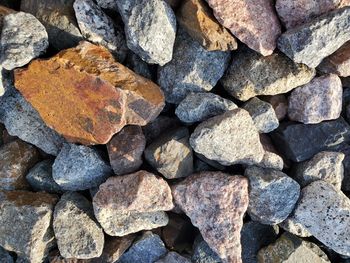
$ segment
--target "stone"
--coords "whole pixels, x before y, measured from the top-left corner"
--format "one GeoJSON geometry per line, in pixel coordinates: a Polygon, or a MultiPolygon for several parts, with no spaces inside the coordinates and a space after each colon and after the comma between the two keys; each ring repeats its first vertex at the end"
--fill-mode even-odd
{"type": "Polygon", "coordinates": [[[192,258],[191,259],[193,263],[220,263],[222,262],[220,258],[209,246],[202,237],[203,236],[198,235],[194,241],[192,258]]]}
{"type": "Polygon", "coordinates": [[[222,114],[227,111],[232,110],[237,108],[237,105],[231,101],[223,98],[213,93],[207,93],[203,92],[201,93],[191,93],[186,96],[185,99],[180,102],[175,111],[175,113],[179,119],[183,122],[187,124],[191,124],[196,122],[200,122],[215,116],[222,114]]]}
{"type": "Polygon", "coordinates": [[[194,40],[180,27],[178,30],[174,47],[173,59],[164,66],[158,68],[158,82],[165,94],[166,102],[178,104],[191,92],[204,92],[209,91],[216,85],[218,81],[223,75],[230,61],[230,52],[218,51],[206,51],[198,42],[194,40]]]}
{"type": "Polygon", "coordinates": [[[171,251],[166,254],[166,256],[156,261],[155,263],[191,263],[191,261],[187,258],[175,252],[171,251]]]}
{"type": "Polygon", "coordinates": [[[278,127],[279,126],[279,122],[272,105],[255,97],[254,97],[244,104],[243,109],[247,110],[251,116],[254,122],[254,124],[260,133],[268,133],[272,131],[278,127]]]}
{"type": "Polygon", "coordinates": [[[144,135],[140,126],[126,126],[108,142],[107,147],[110,163],[113,170],[116,175],[121,175],[137,171],[143,162],[142,155],[146,145],[146,140],[144,135]]]}
{"type": "Polygon", "coordinates": [[[129,50],[128,54],[126,58],[125,65],[136,73],[148,79],[152,79],[152,73],[150,69],[148,64],[145,62],[137,55],[131,51],[129,50]]]}
{"type": "Polygon", "coordinates": [[[191,220],[192,224],[198,228],[204,239],[208,244],[219,256],[223,262],[240,262],[241,255],[240,233],[243,223],[243,217],[248,205],[248,182],[246,178],[239,176],[233,176],[220,172],[202,172],[191,176],[179,183],[173,185],[172,190],[173,197],[175,202],[180,208],[191,220]]]}
{"type": "Polygon", "coordinates": [[[249,180],[249,200],[248,213],[252,219],[252,220],[257,221],[263,224],[274,225],[280,223],[287,218],[292,211],[298,200],[300,193],[300,187],[297,182],[282,172],[277,170],[260,168],[252,165],[245,170],[245,175],[249,180]]]}
{"type": "Polygon", "coordinates": [[[315,75],[315,71],[302,64],[296,64],[287,57],[280,53],[275,53],[266,57],[262,56],[255,52],[246,48],[243,48],[235,54],[235,56],[231,64],[220,81],[226,91],[234,97],[242,101],[246,101],[256,96],[263,95],[274,95],[288,92],[293,89],[309,82],[315,75]]]}
{"type": "Polygon", "coordinates": [[[300,162],[309,159],[319,152],[321,151],[330,150],[336,146],[350,141],[350,127],[343,118],[331,121],[327,121],[316,124],[304,124],[287,122],[280,125],[272,134],[272,139],[275,145],[282,155],[295,162],[300,162]]]}
{"type": "Polygon", "coordinates": [[[15,13],[6,15],[3,19],[3,24],[0,41],[1,49],[1,56],[0,61],[2,67],[8,70],[23,66],[29,63],[32,59],[37,57],[44,53],[49,45],[47,33],[44,26],[32,15],[24,12],[15,13]]]}
{"type": "Polygon", "coordinates": [[[296,235],[300,237],[308,237],[312,236],[310,232],[301,224],[297,222],[294,216],[294,213],[292,213],[288,218],[279,224],[280,227],[286,231],[287,231],[292,234],[296,235]]]}
{"type": "Polygon", "coordinates": [[[55,182],[52,176],[52,169],[53,161],[48,159],[40,162],[35,165],[34,167],[30,169],[26,176],[26,179],[29,184],[34,191],[44,191],[49,193],[58,194],[62,193],[63,189],[55,182]]]}
{"type": "Polygon", "coordinates": [[[56,50],[60,50],[73,47],[77,45],[83,38],[77,25],[76,18],[74,13],[73,4],[75,0],[27,0],[21,2],[20,10],[24,12],[30,13],[36,17],[45,27],[48,34],[48,38],[50,45],[54,47],[56,50]]]}
{"type": "Polygon", "coordinates": [[[104,236],[103,231],[94,217],[92,205],[83,195],[73,192],[68,192],[63,195],[55,207],[53,218],[53,227],[59,251],[64,258],[88,259],[101,256],[104,245],[104,236]]]}
{"type": "Polygon", "coordinates": [[[279,232],[278,226],[270,226],[261,224],[257,222],[252,221],[244,224],[241,231],[242,256],[242,261],[245,263],[258,263],[257,256],[260,249],[268,245],[276,240],[279,232]]]}
{"type": "Polygon", "coordinates": [[[291,263],[306,262],[323,263],[327,263],[331,262],[328,258],[326,254],[315,244],[301,239],[287,232],[286,232],[274,243],[260,250],[258,254],[258,261],[262,263],[272,262],[291,263]]]}
{"type": "Polygon", "coordinates": [[[322,60],[330,55],[340,48],[345,43],[350,40],[350,24],[348,20],[350,13],[350,8],[344,7],[344,8],[335,10],[312,20],[295,28],[288,30],[279,37],[277,45],[280,50],[297,63],[302,63],[312,68],[318,67],[322,60]]]}
{"type": "Polygon", "coordinates": [[[176,31],[176,18],[170,6],[165,1],[153,0],[120,0],[116,2],[120,14],[125,26],[126,39],[128,48],[137,54],[146,62],[152,64],[158,64],[162,66],[169,62],[172,58],[176,31]],[[152,16],[148,15],[152,12],[152,16]]]}
{"type": "Polygon", "coordinates": [[[73,6],[78,25],[82,34],[84,38],[96,44],[104,46],[114,54],[119,62],[123,62],[127,54],[127,49],[123,31],[119,28],[113,25],[113,20],[106,15],[99,6],[95,4],[92,0],[75,0],[73,6]]]}
{"type": "Polygon", "coordinates": [[[54,239],[53,232],[50,226],[54,206],[57,201],[55,196],[42,192],[35,193],[24,191],[0,191],[0,245],[6,250],[15,252],[20,257],[24,257],[32,263],[38,263],[42,262],[46,254],[54,239]]]}
{"type": "Polygon", "coordinates": [[[47,125],[51,127],[71,142],[86,144],[106,144],[114,134],[121,130],[126,125],[145,125],[150,121],[156,118],[164,106],[164,96],[159,87],[152,82],[134,73],[115,61],[111,53],[103,47],[94,45],[88,42],[83,42],[77,47],[62,51],[52,58],[44,60],[35,60],[27,68],[15,70],[15,86],[39,113],[47,125]]]}
{"type": "Polygon", "coordinates": [[[209,119],[199,124],[191,135],[190,140],[190,144],[194,151],[203,155],[208,159],[216,161],[223,165],[231,165],[239,163],[244,164],[254,164],[258,163],[262,160],[264,153],[263,147],[260,142],[258,131],[254,125],[253,121],[248,112],[242,109],[235,109],[209,119]]]}
{"type": "Polygon", "coordinates": [[[180,122],[175,118],[170,117],[163,115],[159,115],[156,119],[146,125],[146,126],[142,127],[144,135],[145,135],[147,143],[148,144],[152,142],[157,138],[163,133],[169,130],[171,130],[180,126],[180,122]]]}
{"type": "Polygon", "coordinates": [[[328,74],[315,78],[309,83],[293,90],[288,100],[288,115],[289,119],[301,122],[307,124],[312,124],[321,122],[327,120],[333,120],[339,118],[342,108],[342,93],[343,91],[341,81],[339,77],[333,74],[328,74]]]}
{"type": "Polygon", "coordinates": [[[197,41],[206,49],[210,51],[217,50],[225,51],[229,50],[233,50],[237,49],[237,43],[235,39],[225,27],[218,23],[213,14],[207,3],[203,0],[184,0],[181,4],[177,12],[177,19],[178,23],[182,26],[191,37],[197,41]]]}
{"type": "Polygon", "coordinates": [[[14,263],[14,259],[12,257],[6,250],[1,247],[0,248],[0,261],[3,263],[14,263]]]}
{"type": "Polygon", "coordinates": [[[118,263],[133,263],[137,262],[148,263],[154,263],[159,259],[166,255],[167,251],[164,244],[159,236],[149,231],[145,231],[139,240],[135,241],[133,245],[129,249],[128,251],[124,253],[118,261],[118,263]]]}
{"type": "Polygon", "coordinates": [[[112,0],[98,0],[96,1],[97,3],[101,8],[108,9],[116,11],[118,10],[117,7],[116,1],[112,0]]]}
{"type": "Polygon", "coordinates": [[[18,139],[14,141],[6,144],[0,147],[0,189],[5,190],[21,190],[28,189],[29,186],[25,178],[26,174],[29,170],[39,159],[39,153],[36,148],[18,139]]]}
{"type": "Polygon", "coordinates": [[[225,0],[207,0],[208,4],[213,10],[215,16],[222,25],[230,30],[234,36],[244,43],[250,48],[260,53],[265,56],[272,54],[276,46],[277,39],[281,32],[281,27],[272,2],[263,0],[245,1],[234,1],[228,2],[225,0]]]}
{"type": "Polygon", "coordinates": [[[131,233],[135,233],[142,230],[149,230],[168,224],[168,218],[165,212],[172,209],[173,205],[170,187],[168,185],[165,180],[151,173],[142,170],[135,173],[122,176],[117,176],[111,177],[104,183],[100,185],[99,190],[93,197],[93,204],[95,216],[107,234],[113,236],[124,236],[131,233]]]}
{"type": "Polygon", "coordinates": [[[262,161],[256,165],[263,168],[269,168],[277,170],[281,170],[284,168],[285,164],[283,159],[279,154],[272,143],[271,139],[265,134],[260,134],[260,141],[265,151],[262,161]]]}
{"type": "Polygon", "coordinates": [[[16,13],[16,11],[12,9],[5,6],[4,5],[3,0],[0,4],[0,29],[4,28],[3,27],[3,20],[5,16],[12,13],[16,13]]]}
{"type": "Polygon", "coordinates": [[[284,119],[286,117],[288,109],[288,102],[284,94],[276,94],[278,95],[268,96],[263,96],[261,99],[271,104],[274,110],[278,120],[280,121],[284,119]]]}
{"type": "Polygon", "coordinates": [[[193,173],[193,155],[191,147],[189,143],[189,132],[187,128],[181,127],[181,128],[170,131],[161,136],[155,140],[146,148],[145,153],[145,158],[147,162],[167,179],[174,179],[188,176],[193,173]]]}
{"type": "Polygon", "coordinates": [[[66,144],[56,158],[52,167],[52,176],[55,181],[62,189],[71,191],[84,190],[98,186],[106,180],[112,173],[111,167],[109,165],[99,154],[97,150],[82,145],[66,144]]]}
{"type": "Polygon", "coordinates": [[[348,237],[350,229],[350,200],[341,192],[325,181],[320,180],[311,183],[301,190],[301,197],[295,209],[294,214],[296,221],[301,224],[317,239],[325,245],[339,254],[346,256],[350,256],[350,241],[348,237]]]}

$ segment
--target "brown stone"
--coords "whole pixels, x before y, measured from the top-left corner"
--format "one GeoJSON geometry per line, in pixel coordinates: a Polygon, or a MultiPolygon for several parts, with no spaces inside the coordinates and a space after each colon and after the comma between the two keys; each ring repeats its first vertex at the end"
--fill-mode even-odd
{"type": "Polygon", "coordinates": [[[217,21],[213,15],[211,10],[207,4],[204,0],[184,0],[177,13],[177,20],[190,36],[196,40],[204,47],[208,50],[220,50],[224,51],[237,49],[237,43],[235,39],[229,32],[229,31],[220,24],[217,21]]]}
{"type": "Polygon", "coordinates": [[[224,263],[234,263],[241,262],[241,254],[240,233],[243,223],[243,217],[248,205],[248,180],[240,176],[232,176],[219,172],[202,172],[186,178],[184,181],[173,186],[172,191],[175,202],[190,218],[193,225],[198,227],[204,239],[208,244],[220,257],[224,263]]]}
{"type": "Polygon", "coordinates": [[[39,159],[39,153],[35,147],[22,141],[17,139],[16,140],[4,145],[0,149],[0,189],[8,190],[21,189],[28,189],[29,187],[25,177],[30,168],[34,166],[39,159]]]}
{"type": "Polygon", "coordinates": [[[52,58],[45,60],[35,60],[26,69],[19,69],[15,71],[15,86],[39,113],[48,126],[54,129],[65,137],[68,141],[90,145],[95,144],[105,144],[111,139],[112,135],[120,131],[126,125],[145,125],[150,121],[156,118],[164,106],[164,97],[162,92],[156,84],[138,75],[114,60],[112,55],[106,48],[82,41],[77,47],[62,51],[52,58]]]}
{"type": "Polygon", "coordinates": [[[286,117],[288,108],[288,102],[284,94],[278,94],[277,95],[269,96],[263,96],[262,99],[267,102],[271,104],[275,111],[277,117],[279,121],[283,120],[286,117]]]}
{"type": "Polygon", "coordinates": [[[276,46],[276,41],[281,32],[279,21],[274,9],[272,1],[266,0],[252,0],[248,1],[242,0],[233,1],[221,0],[207,0],[208,4],[213,10],[215,16],[222,25],[227,28],[240,40],[254,50],[265,56],[272,54],[276,46]]]}

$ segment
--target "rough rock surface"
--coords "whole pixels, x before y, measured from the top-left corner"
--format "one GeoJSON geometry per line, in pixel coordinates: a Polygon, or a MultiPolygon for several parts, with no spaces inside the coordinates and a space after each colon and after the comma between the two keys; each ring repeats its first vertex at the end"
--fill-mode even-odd
{"type": "Polygon", "coordinates": [[[281,32],[280,24],[271,1],[258,0],[248,1],[237,1],[215,0],[207,0],[208,4],[213,10],[215,16],[222,25],[227,28],[241,41],[254,50],[261,53],[264,56],[272,54],[276,46],[276,41],[281,32]]]}
{"type": "Polygon", "coordinates": [[[342,108],[342,96],[343,90],[341,81],[339,77],[333,74],[328,74],[315,78],[309,83],[293,90],[288,100],[288,113],[289,119],[301,122],[307,124],[318,123],[327,120],[331,120],[339,118],[342,108]]]}
{"type": "Polygon", "coordinates": [[[53,218],[53,227],[59,251],[64,258],[69,258],[86,259],[98,257],[102,254],[104,243],[104,236],[103,231],[94,218],[92,205],[83,195],[73,192],[68,192],[63,195],[55,207],[53,218]]]}
{"type": "Polygon", "coordinates": [[[0,248],[0,262],[5,263],[14,263],[14,259],[12,257],[6,250],[1,247],[0,248]]]}
{"type": "Polygon", "coordinates": [[[313,68],[317,67],[324,58],[329,56],[337,50],[350,39],[350,23],[348,18],[350,14],[350,7],[346,7],[341,9],[335,10],[327,14],[321,16],[309,22],[284,32],[278,39],[278,48],[289,57],[296,62],[305,64],[310,67],[313,68]]]}
{"type": "Polygon", "coordinates": [[[175,252],[171,251],[166,254],[166,256],[156,261],[155,263],[191,263],[191,262],[188,258],[184,257],[179,254],[175,252]]]}
{"type": "Polygon", "coordinates": [[[172,191],[175,202],[186,215],[190,217],[191,221],[194,226],[198,227],[204,239],[209,245],[221,258],[225,262],[240,262],[241,258],[240,232],[243,224],[243,217],[248,205],[248,183],[246,178],[239,176],[232,176],[219,172],[203,172],[190,176],[183,181],[173,186],[172,191]]]}
{"type": "Polygon", "coordinates": [[[157,138],[164,132],[171,130],[180,126],[180,122],[175,118],[170,117],[163,115],[159,115],[156,119],[145,126],[143,127],[143,131],[145,135],[147,143],[148,144],[152,142],[153,142],[153,140],[157,138]]]}
{"type": "Polygon", "coordinates": [[[44,26],[32,15],[24,12],[20,12],[6,15],[3,20],[3,24],[0,41],[1,49],[0,63],[2,67],[8,70],[23,66],[30,62],[32,59],[37,57],[44,53],[49,44],[48,40],[48,36],[44,26]]]}
{"type": "Polygon", "coordinates": [[[39,113],[45,122],[68,140],[85,144],[105,144],[110,140],[113,134],[119,131],[127,124],[144,125],[158,116],[164,105],[164,97],[159,87],[152,82],[134,73],[114,60],[113,56],[105,48],[84,41],[78,47],[62,51],[52,58],[47,60],[37,60],[32,62],[27,69],[15,70],[15,85],[39,113]]]}
{"type": "Polygon", "coordinates": [[[148,230],[168,224],[168,218],[165,212],[173,208],[171,191],[166,181],[159,177],[145,171],[140,171],[135,173],[122,176],[117,176],[109,178],[106,182],[100,185],[99,190],[93,198],[93,203],[95,215],[104,230],[108,235],[117,236],[122,236],[142,230],[148,230]]]}
{"type": "Polygon", "coordinates": [[[192,38],[199,42],[204,48],[211,51],[215,50],[219,50],[224,51],[237,49],[237,43],[235,39],[229,32],[226,28],[219,24],[205,0],[186,0],[182,2],[182,3],[177,12],[177,20],[180,24],[192,38]]]}
{"type": "Polygon", "coordinates": [[[287,92],[297,87],[307,83],[314,77],[316,71],[302,64],[296,64],[287,57],[280,53],[276,53],[266,57],[262,56],[255,52],[246,48],[245,48],[238,51],[223,78],[220,81],[227,92],[231,95],[240,100],[245,101],[253,97],[260,95],[274,95],[287,92]]]}
{"type": "Polygon", "coordinates": [[[191,93],[186,96],[185,99],[180,102],[175,111],[175,113],[179,119],[183,122],[191,124],[191,123],[203,121],[211,117],[222,114],[226,111],[236,109],[237,105],[231,101],[223,98],[213,93],[203,93],[191,93]]]}
{"type": "Polygon", "coordinates": [[[109,9],[112,10],[117,11],[117,5],[115,0],[98,0],[96,1],[99,6],[105,9],[109,9]]]}
{"type": "Polygon", "coordinates": [[[263,147],[260,142],[258,131],[254,125],[253,121],[248,112],[242,109],[235,109],[209,119],[199,124],[191,135],[190,140],[190,144],[195,152],[202,154],[207,158],[218,162],[224,165],[230,165],[238,163],[247,164],[253,164],[258,163],[262,160],[264,153],[263,147]]]}
{"type": "Polygon", "coordinates": [[[97,151],[91,148],[85,146],[72,144],[65,144],[61,151],[55,160],[52,169],[52,176],[55,181],[62,189],[74,191],[79,190],[83,190],[98,186],[102,183],[112,174],[112,170],[107,162],[103,160],[97,151]]]}
{"type": "Polygon", "coordinates": [[[53,196],[44,192],[35,193],[24,191],[0,191],[0,245],[7,250],[10,251],[16,252],[18,256],[26,258],[29,262],[36,263],[42,262],[46,254],[47,250],[54,238],[50,224],[52,217],[52,211],[57,199],[53,196]]]}
{"type": "Polygon", "coordinates": [[[176,18],[170,6],[165,1],[153,0],[118,0],[116,3],[120,14],[125,25],[125,30],[127,45],[132,51],[139,55],[142,59],[148,63],[155,64],[164,65],[172,59],[174,42],[176,33],[176,18]]]}
{"type": "Polygon", "coordinates": [[[193,253],[191,259],[193,263],[220,263],[222,262],[220,258],[209,246],[202,237],[201,235],[198,235],[195,240],[193,246],[193,253]]]}
{"type": "Polygon", "coordinates": [[[29,187],[25,177],[30,168],[39,160],[39,152],[33,146],[22,141],[17,139],[0,147],[0,189],[7,190],[11,190],[28,189],[29,187]]]}
{"type": "Polygon", "coordinates": [[[143,134],[141,127],[137,126],[126,126],[108,142],[107,147],[110,163],[115,174],[117,175],[121,175],[129,173],[134,172],[143,164],[142,155],[146,145],[146,140],[143,134]]]}
{"type": "Polygon", "coordinates": [[[187,128],[182,127],[178,129],[173,130],[166,133],[155,140],[146,148],[145,153],[145,158],[149,164],[165,177],[168,179],[172,179],[184,177],[191,175],[193,172],[193,155],[192,150],[189,143],[189,132],[187,128]]]}
{"type": "Polygon", "coordinates": [[[249,186],[250,190],[249,195],[249,202],[248,213],[252,219],[261,223],[273,225],[281,222],[286,219],[291,212],[292,212],[295,205],[298,200],[300,193],[300,187],[298,183],[282,172],[270,169],[265,169],[252,166],[245,170],[245,175],[249,180],[249,186]]]}
{"type": "Polygon", "coordinates": [[[263,100],[271,104],[274,109],[276,115],[279,121],[283,120],[287,114],[288,106],[288,102],[284,94],[278,94],[277,95],[269,96],[263,96],[262,99],[263,100]]]}
{"type": "Polygon", "coordinates": [[[296,235],[300,237],[309,237],[313,235],[301,224],[297,222],[294,216],[294,213],[292,213],[288,218],[279,224],[280,227],[292,234],[296,235]]]}
{"type": "Polygon", "coordinates": [[[164,66],[158,69],[158,82],[165,94],[166,102],[178,104],[191,92],[202,92],[209,91],[214,87],[225,71],[230,59],[230,52],[216,51],[206,51],[198,42],[194,40],[180,27],[177,33],[174,49],[173,59],[164,66]]]}

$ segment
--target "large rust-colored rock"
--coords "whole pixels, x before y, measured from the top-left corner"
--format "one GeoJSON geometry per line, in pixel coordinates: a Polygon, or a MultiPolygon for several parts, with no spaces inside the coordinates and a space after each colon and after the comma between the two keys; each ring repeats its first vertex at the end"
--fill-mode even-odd
{"type": "Polygon", "coordinates": [[[144,126],[150,121],[156,118],[164,106],[164,96],[159,87],[151,81],[140,76],[115,61],[111,53],[103,47],[86,42],[82,42],[76,47],[62,51],[52,58],[45,60],[35,60],[27,68],[15,70],[15,86],[39,113],[46,124],[64,136],[68,141],[90,145],[107,143],[115,133],[119,132],[126,124],[144,126]]]}

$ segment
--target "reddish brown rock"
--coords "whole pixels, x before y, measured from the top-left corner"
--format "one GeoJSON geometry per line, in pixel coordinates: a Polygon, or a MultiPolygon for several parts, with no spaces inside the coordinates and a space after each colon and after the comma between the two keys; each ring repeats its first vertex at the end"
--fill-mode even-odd
{"type": "Polygon", "coordinates": [[[26,69],[19,69],[15,71],[15,86],[39,113],[48,126],[54,129],[65,137],[68,141],[90,145],[95,144],[105,144],[111,139],[112,135],[120,131],[124,125],[145,125],[150,121],[156,118],[164,106],[164,97],[162,92],[156,84],[138,75],[115,61],[111,53],[105,48],[86,42],[82,42],[76,47],[62,51],[52,58],[45,60],[35,60],[26,69]]]}
{"type": "Polygon", "coordinates": [[[286,117],[288,108],[288,102],[284,94],[278,94],[277,95],[269,96],[264,96],[261,98],[265,101],[270,103],[274,109],[277,117],[279,121],[283,120],[286,117]]]}
{"type": "Polygon", "coordinates": [[[207,0],[208,4],[213,10],[215,16],[222,25],[227,28],[240,40],[254,50],[265,56],[272,54],[276,46],[276,41],[281,32],[280,25],[271,0],[252,0],[248,1],[244,0],[231,1],[223,0],[207,0]]]}
{"type": "Polygon", "coordinates": [[[232,176],[219,172],[203,172],[190,176],[180,183],[176,184],[172,189],[173,196],[175,201],[191,220],[194,226],[198,227],[204,239],[213,250],[219,255],[223,262],[232,263],[241,262],[241,254],[240,233],[243,223],[243,217],[248,205],[248,180],[240,176],[232,176]]]}

